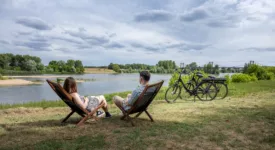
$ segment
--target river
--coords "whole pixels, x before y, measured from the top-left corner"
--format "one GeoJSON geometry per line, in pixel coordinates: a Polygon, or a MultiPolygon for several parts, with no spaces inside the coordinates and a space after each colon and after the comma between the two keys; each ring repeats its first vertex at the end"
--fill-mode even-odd
{"type": "MultiPolygon", "coordinates": [[[[129,91],[133,90],[139,84],[138,81],[139,74],[84,74],[82,75],[64,75],[64,78],[71,76],[77,79],[95,79],[95,81],[91,81],[79,83],[77,83],[78,88],[78,92],[82,95],[96,95],[112,93],[118,92],[129,91]]],[[[56,100],[60,99],[54,92],[47,83],[45,78],[34,78],[24,77],[20,79],[23,79],[32,81],[35,80],[40,80],[43,84],[33,85],[11,86],[4,86],[0,87],[0,104],[6,104],[23,103],[32,101],[32,102],[44,100],[56,100]]],[[[164,80],[164,85],[162,86],[167,86],[169,82],[171,75],[167,74],[151,74],[151,78],[150,83],[154,83],[161,80],[164,80]]],[[[56,81],[56,78],[50,78],[51,81],[56,81]]],[[[220,74],[221,77],[225,74],[220,74]]],[[[49,74],[44,76],[50,76],[49,74]]]]}

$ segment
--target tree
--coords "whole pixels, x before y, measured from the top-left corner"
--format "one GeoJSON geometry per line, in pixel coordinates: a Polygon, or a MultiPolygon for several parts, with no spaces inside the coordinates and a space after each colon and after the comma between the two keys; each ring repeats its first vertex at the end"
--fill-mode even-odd
{"type": "Polygon", "coordinates": [[[82,62],[83,61],[77,60],[75,62],[75,67],[77,71],[77,73],[83,73],[84,72],[84,68],[82,62]]]}
{"type": "Polygon", "coordinates": [[[108,69],[113,70],[113,69],[112,66],[113,68],[113,63],[111,63],[108,65],[108,69]]]}
{"type": "Polygon", "coordinates": [[[38,71],[39,70],[40,71],[44,70],[44,65],[42,63],[38,63],[36,67],[38,71]]]}
{"type": "Polygon", "coordinates": [[[219,65],[216,64],[214,68],[213,74],[219,74],[220,73],[219,69],[219,65]]]}
{"type": "Polygon", "coordinates": [[[68,59],[66,65],[70,67],[71,69],[71,67],[75,67],[75,61],[71,59],[69,61],[68,59]]]}
{"type": "Polygon", "coordinates": [[[59,72],[63,72],[66,71],[66,66],[65,61],[61,60],[57,62],[58,70],[59,72]]]}
{"type": "Polygon", "coordinates": [[[112,67],[115,72],[120,73],[120,68],[118,64],[113,64],[112,67]]]}
{"type": "Polygon", "coordinates": [[[196,62],[193,62],[189,64],[189,67],[191,71],[193,71],[197,70],[197,66],[198,67],[196,62]]]}
{"type": "Polygon", "coordinates": [[[25,67],[27,71],[36,71],[37,70],[36,67],[37,65],[35,61],[33,60],[28,60],[27,62],[26,60],[25,67]]]}

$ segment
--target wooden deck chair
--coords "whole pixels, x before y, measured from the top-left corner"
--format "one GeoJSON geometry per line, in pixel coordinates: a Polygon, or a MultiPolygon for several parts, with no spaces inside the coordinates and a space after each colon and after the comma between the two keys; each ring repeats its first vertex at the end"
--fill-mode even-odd
{"type": "Polygon", "coordinates": [[[147,110],[148,107],[154,99],[157,94],[162,86],[164,82],[163,80],[159,82],[151,85],[147,85],[144,90],[130,109],[126,111],[121,107],[119,107],[123,114],[122,118],[121,116],[121,120],[129,119],[127,120],[131,122],[132,126],[134,126],[134,124],[130,115],[133,114],[137,113],[138,114],[134,117],[136,118],[140,116],[144,111],[153,123],[154,121],[152,117],[147,110]]]}
{"type": "Polygon", "coordinates": [[[94,115],[98,109],[102,108],[104,105],[103,101],[96,109],[95,109],[91,112],[90,112],[85,109],[80,108],[74,101],[73,97],[68,93],[63,88],[60,84],[53,82],[49,80],[46,80],[50,86],[61,99],[71,108],[71,112],[62,120],[62,123],[66,122],[67,119],[76,112],[78,114],[83,118],[77,123],[77,127],[78,126],[82,125],[85,121],[89,119],[90,116],[96,120],[98,120],[99,119],[95,116],[94,115]]]}

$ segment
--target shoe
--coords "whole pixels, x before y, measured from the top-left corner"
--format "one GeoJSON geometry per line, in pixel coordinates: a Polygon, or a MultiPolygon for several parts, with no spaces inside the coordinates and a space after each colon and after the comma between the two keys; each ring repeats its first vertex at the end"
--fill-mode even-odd
{"type": "Polygon", "coordinates": [[[113,116],[108,112],[104,113],[106,114],[105,117],[106,118],[111,118],[113,116]]]}
{"type": "Polygon", "coordinates": [[[103,117],[101,116],[105,113],[102,111],[97,111],[96,114],[97,117],[103,117]]]}

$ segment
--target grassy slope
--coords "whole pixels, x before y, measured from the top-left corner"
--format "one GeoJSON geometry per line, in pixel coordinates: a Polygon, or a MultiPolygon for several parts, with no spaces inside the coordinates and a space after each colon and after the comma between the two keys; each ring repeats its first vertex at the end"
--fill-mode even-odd
{"type": "MultiPolygon", "coordinates": [[[[90,121],[80,128],[76,128],[73,123],[80,119],[75,114],[64,127],[60,125],[60,121],[69,111],[67,107],[47,108],[26,108],[8,109],[0,110],[0,149],[90,149],[190,149],[272,149],[275,145],[275,94],[271,92],[274,91],[275,87],[274,81],[262,81],[258,83],[242,84],[237,84],[231,87],[231,95],[235,95],[222,100],[217,100],[209,102],[178,100],[175,104],[167,104],[164,100],[155,101],[150,105],[149,110],[154,118],[156,123],[150,123],[145,113],[140,118],[135,120],[136,127],[131,127],[130,123],[119,120],[119,110],[112,104],[110,104],[110,110],[114,117],[110,119],[104,119],[97,122],[90,121]]],[[[163,92],[158,95],[158,98],[162,98],[163,92]]]]}
{"type": "MultiPolygon", "coordinates": [[[[265,91],[273,91],[275,88],[275,81],[257,81],[259,82],[245,83],[233,83],[229,85],[229,92],[228,96],[235,97],[241,97],[246,95],[250,93],[265,91]]],[[[1,105],[0,103],[0,109],[14,108],[19,107],[40,107],[45,108],[52,107],[56,107],[67,106],[60,100],[56,100],[58,101],[48,101],[34,102],[30,102],[23,104],[17,104],[11,105],[7,104],[7,105],[3,104],[1,105]]],[[[109,103],[110,101],[111,103],[112,98],[114,95],[118,95],[122,97],[126,97],[126,96],[130,91],[126,92],[123,92],[110,94],[106,94],[104,95],[109,103]]],[[[163,87],[157,96],[156,96],[155,100],[163,100],[165,95],[166,87],[163,87]]],[[[186,92],[182,92],[182,97],[191,99],[194,97],[191,97],[191,98],[187,96],[186,92]]],[[[55,94],[54,91],[53,94],[55,94]]]]}

